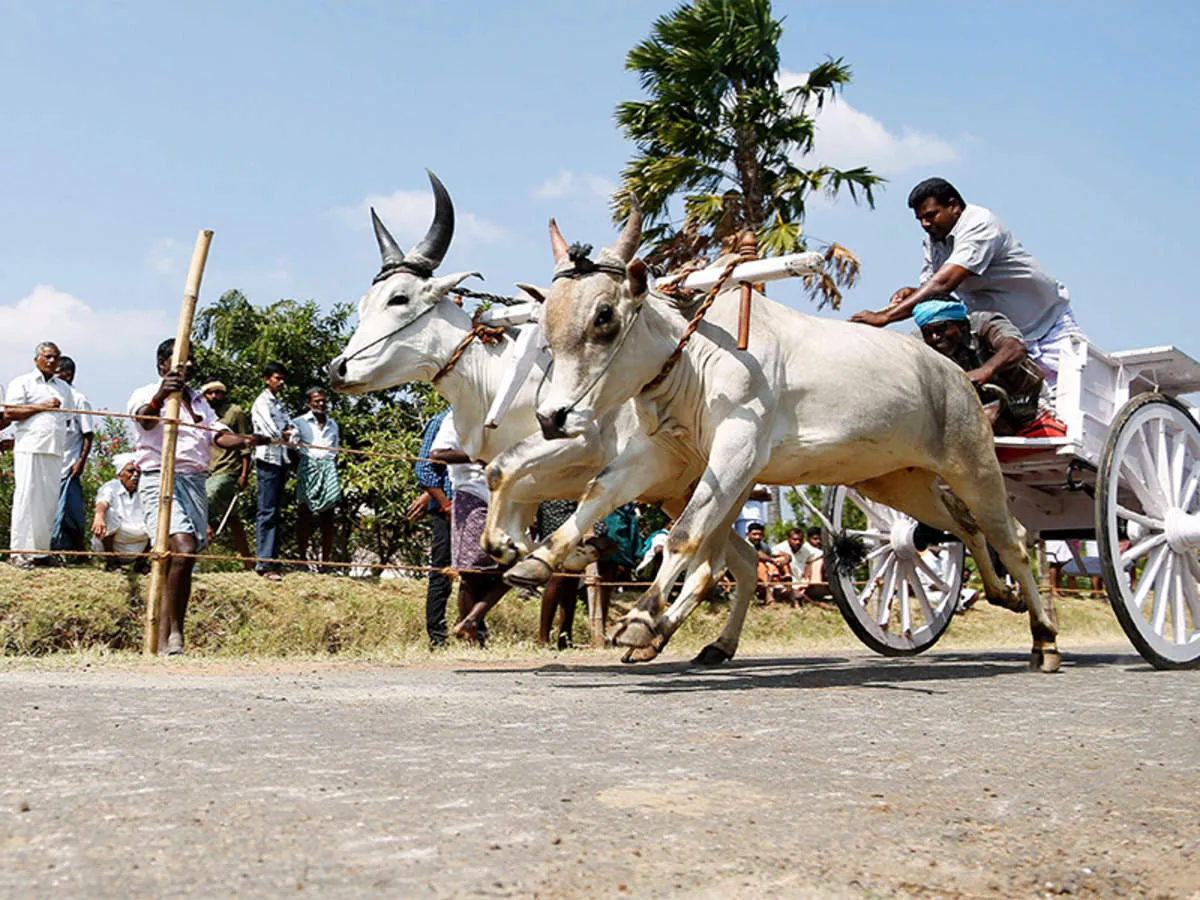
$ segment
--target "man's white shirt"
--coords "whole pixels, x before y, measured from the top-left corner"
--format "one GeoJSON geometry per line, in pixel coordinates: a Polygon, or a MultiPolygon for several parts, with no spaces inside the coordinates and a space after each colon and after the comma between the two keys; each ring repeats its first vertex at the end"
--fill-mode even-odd
{"type": "Polygon", "coordinates": [[[116,551],[124,553],[133,553],[142,551],[146,542],[149,538],[143,513],[139,492],[129,493],[119,479],[115,478],[102,485],[97,491],[96,504],[106,503],[106,534],[114,536],[114,547],[116,551]]]}
{"type": "MultiPolygon", "coordinates": [[[[458,464],[447,464],[447,471],[451,481],[452,488],[456,495],[461,491],[471,494],[485,501],[489,501],[489,492],[486,482],[483,466],[471,462],[458,464]]],[[[431,452],[438,450],[462,450],[461,445],[454,421],[454,415],[452,410],[444,419],[431,446],[431,452]]]]}
{"type": "MultiPolygon", "coordinates": [[[[291,424],[291,420],[282,401],[268,390],[263,390],[255,400],[251,408],[251,419],[254,432],[268,436],[273,440],[282,440],[284,430],[291,424]]],[[[287,460],[285,447],[279,444],[272,444],[255,447],[255,457],[256,461],[282,466],[287,460]]]]}
{"type": "Polygon", "coordinates": [[[773,555],[787,555],[791,561],[791,571],[794,578],[801,578],[804,574],[807,565],[814,560],[819,559],[823,556],[822,550],[813,546],[806,541],[802,543],[798,550],[793,551],[789,543],[785,540],[770,548],[773,555]]]}
{"type": "MultiPolygon", "coordinates": [[[[45,454],[63,456],[67,431],[67,414],[48,411],[38,413],[13,424],[14,450],[18,452],[45,454]]],[[[36,370],[16,377],[9,384],[6,403],[15,406],[38,405],[52,399],[60,400],[60,408],[70,409],[73,399],[71,386],[55,376],[47,378],[36,370]]]]}
{"type": "Polygon", "coordinates": [[[1049,275],[1036,260],[989,209],[967,203],[954,227],[944,241],[935,242],[927,235],[924,241],[924,258],[920,279],[922,284],[947,263],[959,266],[971,273],[954,291],[972,311],[994,311],[1002,313],[1019,328],[1027,343],[1042,338],[1069,307],[1070,297],[1066,287],[1049,275]]]}
{"type": "Polygon", "coordinates": [[[321,426],[317,421],[315,414],[310,410],[292,420],[292,424],[296,427],[296,442],[313,446],[311,447],[300,447],[299,452],[314,459],[319,459],[334,455],[332,450],[315,449],[322,447],[340,447],[340,429],[332,417],[326,416],[325,425],[321,426]]]}

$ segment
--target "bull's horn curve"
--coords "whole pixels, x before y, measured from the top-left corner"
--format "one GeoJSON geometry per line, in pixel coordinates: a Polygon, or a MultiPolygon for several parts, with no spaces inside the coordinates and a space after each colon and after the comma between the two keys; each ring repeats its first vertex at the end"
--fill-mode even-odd
{"type": "Polygon", "coordinates": [[[557,225],[556,220],[552,217],[549,221],[549,232],[552,246],[555,258],[556,264],[568,261],[569,255],[569,250],[568,245],[557,225]]]}
{"type": "Polygon", "coordinates": [[[628,195],[630,206],[630,212],[621,235],[618,240],[608,251],[627,264],[634,256],[641,242],[641,237],[643,218],[642,208],[631,191],[628,195]]]}
{"type": "Polygon", "coordinates": [[[427,233],[420,243],[411,250],[406,261],[409,268],[424,270],[426,275],[431,274],[443,260],[450,246],[455,226],[455,215],[450,195],[442,183],[432,171],[426,169],[435,198],[435,209],[433,221],[427,233]]]}
{"type": "Polygon", "coordinates": [[[381,252],[383,269],[393,268],[404,263],[405,257],[400,247],[384,225],[372,207],[370,211],[375,234],[381,252]]]}

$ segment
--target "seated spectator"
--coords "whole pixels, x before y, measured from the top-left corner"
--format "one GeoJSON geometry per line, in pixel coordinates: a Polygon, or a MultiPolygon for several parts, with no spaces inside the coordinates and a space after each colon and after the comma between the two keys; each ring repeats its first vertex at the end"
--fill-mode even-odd
{"type": "Polygon", "coordinates": [[[1037,418],[1044,385],[1044,372],[1029,356],[1021,332],[1002,314],[995,312],[968,312],[966,306],[948,294],[937,294],[915,306],[913,314],[925,343],[959,365],[976,387],[997,435],[1011,436],[1032,425],[1037,418]]]}
{"type": "Polygon", "coordinates": [[[823,552],[821,548],[821,527],[815,526],[808,529],[807,534],[799,528],[791,528],[786,540],[773,546],[771,551],[776,561],[786,566],[791,577],[791,602],[797,605],[807,601],[821,599],[817,596],[824,581],[823,570],[823,552]]]}
{"type": "Polygon", "coordinates": [[[776,558],[765,541],[765,528],[762,522],[753,521],[747,524],[746,538],[757,553],[758,561],[756,595],[766,599],[767,605],[772,605],[779,599],[787,599],[789,589],[781,582],[790,581],[791,577],[785,563],[776,558]]]}
{"type": "Polygon", "coordinates": [[[113,463],[118,475],[100,487],[97,493],[91,531],[93,536],[92,547],[94,552],[118,553],[126,556],[107,557],[106,568],[111,570],[120,568],[124,564],[133,562],[135,571],[144,572],[149,570],[148,559],[136,556],[147,551],[150,543],[138,489],[141,473],[131,452],[114,456],[113,463]]]}

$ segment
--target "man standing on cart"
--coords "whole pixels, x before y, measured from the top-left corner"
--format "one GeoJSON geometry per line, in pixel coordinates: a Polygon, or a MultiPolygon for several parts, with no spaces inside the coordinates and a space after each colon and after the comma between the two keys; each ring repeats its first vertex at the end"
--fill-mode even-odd
{"type": "Polygon", "coordinates": [[[878,311],[864,310],[853,315],[850,320],[879,327],[911,317],[915,306],[939,293],[955,292],[971,312],[1002,312],[1022,334],[1030,357],[1042,368],[1051,396],[1056,386],[1060,355],[1072,338],[1083,336],[1071,312],[1069,293],[1064,285],[1051,277],[989,209],[966,203],[953,185],[941,178],[930,178],[915,186],[907,201],[926,234],[919,287],[902,287],[892,295],[889,307],[878,311]]]}

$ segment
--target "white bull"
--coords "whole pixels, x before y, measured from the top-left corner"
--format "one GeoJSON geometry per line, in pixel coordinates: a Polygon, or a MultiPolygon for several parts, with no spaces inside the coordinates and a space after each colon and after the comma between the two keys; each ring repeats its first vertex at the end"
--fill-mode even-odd
{"type": "MultiPolygon", "coordinates": [[[[539,477],[508,479],[505,502],[490,504],[488,550],[501,561],[509,564],[532,548],[527,533],[539,500],[578,497],[608,461],[624,451],[653,454],[660,449],[646,440],[635,418],[633,403],[619,405],[597,424],[590,424],[586,435],[570,440],[546,441],[535,417],[536,380],[521,387],[511,407],[495,429],[484,427],[486,415],[506,374],[503,345],[468,342],[455,365],[445,372],[446,365],[474,329],[470,318],[447,294],[473,272],[434,277],[432,273],[448,248],[453,230],[453,209],[449,194],[430,172],[437,206],[429,236],[406,257],[378,217],[371,215],[384,263],[371,288],[358,304],[359,323],[344,351],[329,364],[331,383],[338,391],[355,394],[384,389],[413,380],[434,381],[437,390],[452,404],[464,451],[481,462],[497,460],[497,471],[504,470],[504,450],[519,444],[519,455],[532,454],[540,459],[539,477]]],[[[726,540],[717,542],[723,563],[733,572],[740,593],[752,598],[756,574],[753,550],[730,529],[726,540]]],[[[671,473],[659,483],[649,483],[639,496],[662,503],[671,515],[682,510],[689,481],[682,464],[663,459],[656,468],[671,473]]],[[[576,542],[562,554],[555,568],[580,572],[595,556],[595,551],[576,542]]],[[[716,662],[731,657],[736,645],[723,632],[720,651],[706,649],[700,659],[716,662]]],[[[551,571],[535,565],[535,575],[520,583],[537,584],[548,580],[551,571]]],[[[656,650],[630,651],[627,660],[651,658],[656,650]]],[[[599,518],[580,521],[585,535],[599,518]]]]}
{"type": "MultiPolygon", "coordinates": [[[[670,475],[670,460],[701,461],[704,467],[689,502],[672,527],[658,577],[613,635],[616,642],[633,647],[659,646],[680,623],[676,611],[689,609],[719,575],[718,548],[755,481],[780,484],[843,484],[961,539],[975,557],[988,599],[1012,609],[1029,608],[1033,641],[1031,664],[1051,672],[1059,665],[1053,610],[1044,606],[1028,561],[1021,526],[1011,517],[988,423],[969,380],[953,363],[909,336],[805,315],[758,295],[754,300],[748,351],[738,352],[733,337],[738,315],[738,290],[722,291],[670,374],[651,386],[683,334],[687,322],[670,299],[648,290],[646,267],[632,256],[640,239],[640,213],[635,209],[618,244],[582,265],[552,224],[556,269],[542,321],[555,360],[537,409],[546,437],[573,438],[590,433],[594,422],[634,397],[646,437],[657,453],[623,452],[590,484],[575,517],[509,574],[514,580],[556,564],[578,534],[578,522],[593,520],[670,475]],[[661,619],[662,598],[686,567],[684,594],[661,619]],[[1008,589],[988,558],[988,543],[1018,583],[1018,594],[1008,589]]],[[[521,477],[536,476],[539,460],[529,453],[521,461],[521,477]]],[[[504,472],[499,472],[495,489],[502,496],[504,472]]]]}

